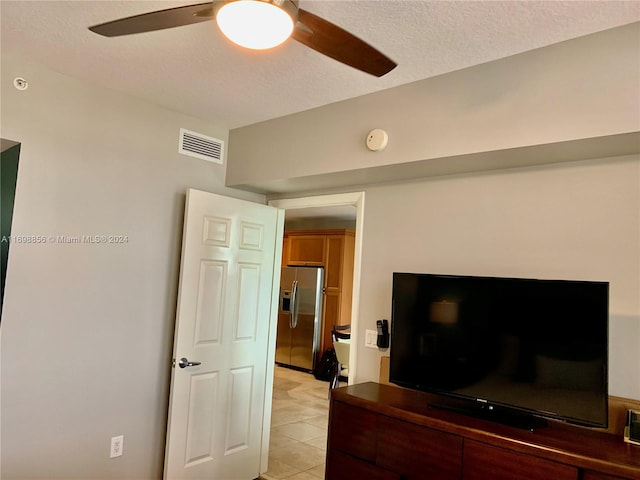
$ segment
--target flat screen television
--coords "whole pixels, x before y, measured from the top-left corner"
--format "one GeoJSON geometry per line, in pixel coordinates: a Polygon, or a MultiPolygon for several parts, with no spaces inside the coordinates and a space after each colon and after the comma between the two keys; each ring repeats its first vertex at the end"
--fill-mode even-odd
{"type": "Polygon", "coordinates": [[[607,427],[608,399],[607,365],[608,355],[608,282],[551,280],[403,273],[394,273],[390,351],[390,381],[401,386],[442,395],[443,405],[486,414],[491,419],[517,424],[516,419],[529,419],[519,426],[532,429],[536,419],[553,419],[590,427],[607,427]]]}

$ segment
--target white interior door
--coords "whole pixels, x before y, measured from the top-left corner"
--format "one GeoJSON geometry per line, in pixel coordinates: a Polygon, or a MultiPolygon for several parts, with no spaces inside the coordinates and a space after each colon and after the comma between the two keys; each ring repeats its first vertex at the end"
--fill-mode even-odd
{"type": "Polygon", "coordinates": [[[277,234],[282,235],[282,223],[277,221],[278,216],[276,208],[189,189],[187,194],[174,349],[175,366],[172,373],[165,466],[165,479],[199,479],[250,480],[259,477],[263,438],[263,427],[272,298],[272,287],[277,234]],[[181,357],[201,364],[180,368],[181,357]]]}

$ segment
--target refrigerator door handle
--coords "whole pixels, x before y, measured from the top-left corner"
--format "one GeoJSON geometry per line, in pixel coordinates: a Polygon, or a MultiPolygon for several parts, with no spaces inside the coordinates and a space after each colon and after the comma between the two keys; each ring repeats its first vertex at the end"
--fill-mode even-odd
{"type": "Polygon", "coordinates": [[[295,281],[293,281],[291,286],[291,290],[289,307],[288,311],[289,319],[289,328],[292,329],[293,327],[294,304],[294,302],[295,298],[293,293],[294,285],[295,281]]]}
{"type": "Polygon", "coordinates": [[[298,312],[298,300],[297,296],[298,290],[298,281],[294,279],[292,286],[291,303],[290,316],[291,314],[290,320],[290,324],[291,328],[297,328],[298,312]]]}

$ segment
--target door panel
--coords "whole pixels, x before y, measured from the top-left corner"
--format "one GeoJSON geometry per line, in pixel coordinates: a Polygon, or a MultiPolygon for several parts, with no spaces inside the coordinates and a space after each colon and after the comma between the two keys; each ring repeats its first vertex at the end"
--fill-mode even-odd
{"type": "Polygon", "coordinates": [[[198,462],[211,460],[214,454],[212,441],[213,437],[214,415],[215,408],[209,408],[215,403],[217,396],[219,374],[216,372],[191,376],[189,396],[189,411],[187,431],[186,459],[185,463],[190,466],[198,462]]]}
{"type": "Polygon", "coordinates": [[[222,308],[224,304],[224,286],[226,282],[227,274],[227,263],[214,261],[201,261],[198,294],[198,303],[196,313],[195,345],[202,345],[208,343],[214,343],[219,341],[222,325],[222,308]]]}
{"type": "Polygon", "coordinates": [[[205,215],[204,217],[203,236],[203,244],[225,247],[229,246],[231,223],[231,219],[205,215]]]}
{"type": "Polygon", "coordinates": [[[283,267],[281,270],[280,286],[286,290],[291,290],[293,281],[296,279],[296,273],[297,269],[293,267],[283,267]]]}
{"type": "Polygon", "coordinates": [[[292,330],[290,327],[290,317],[289,312],[284,312],[280,311],[278,317],[276,347],[275,361],[284,364],[290,364],[291,358],[292,330]]]}
{"type": "Polygon", "coordinates": [[[229,454],[248,447],[250,437],[249,420],[252,407],[252,387],[253,367],[244,367],[231,370],[229,392],[230,403],[229,416],[229,420],[227,424],[227,429],[225,454],[229,454]]]}
{"type": "Polygon", "coordinates": [[[245,341],[254,340],[257,326],[258,306],[260,275],[260,264],[248,264],[239,264],[239,284],[238,288],[239,292],[238,299],[238,314],[235,332],[235,341],[245,341]]]}
{"type": "MultiPolygon", "coordinates": [[[[282,305],[278,305],[278,317],[275,361],[284,364],[290,364],[291,358],[290,354],[292,338],[291,326],[291,315],[289,310],[283,311],[282,305]]],[[[279,298],[282,303],[283,292],[288,292],[287,301],[290,302],[293,283],[296,278],[296,268],[281,267],[280,288],[280,293],[279,298]]],[[[287,308],[292,308],[289,302],[287,308]]]]}
{"type": "Polygon", "coordinates": [[[311,370],[315,366],[314,356],[317,351],[317,319],[321,313],[320,299],[323,277],[323,268],[311,268],[299,267],[296,276],[297,286],[297,294],[296,319],[292,333],[292,344],[291,359],[292,365],[311,370]]]}
{"type": "Polygon", "coordinates": [[[172,369],[172,375],[164,479],[222,478],[232,480],[249,480],[259,477],[262,448],[268,341],[271,309],[277,212],[274,208],[189,189],[187,197],[174,347],[174,359],[185,358],[200,365],[172,369]]]}
{"type": "Polygon", "coordinates": [[[291,365],[311,370],[313,366],[313,346],[315,315],[299,313],[298,318],[297,326],[291,330],[292,334],[291,349],[291,365]]]}

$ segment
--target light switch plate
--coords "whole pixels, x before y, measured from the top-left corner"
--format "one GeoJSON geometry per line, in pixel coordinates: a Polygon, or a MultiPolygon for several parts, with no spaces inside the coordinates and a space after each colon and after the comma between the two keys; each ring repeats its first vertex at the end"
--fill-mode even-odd
{"type": "Polygon", "coordinates": [[[377,330],[366,330],[365,333],[365,346],[370,348],[374,348],[377,349],[377,330]]]}

